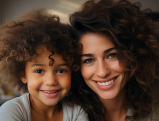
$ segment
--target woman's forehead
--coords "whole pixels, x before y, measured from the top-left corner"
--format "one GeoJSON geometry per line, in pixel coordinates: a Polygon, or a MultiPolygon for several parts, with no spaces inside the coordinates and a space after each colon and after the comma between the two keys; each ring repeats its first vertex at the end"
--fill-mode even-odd
{"type": "Polygon", "coordinates": [[[82,50],[85,51],[92,51],[96,49],[96,51],[99,51],[101,49],[107,50],[107,49],[115,47],[115,46],[109,37],[103,34],[99,33],[88,33],[86,34],[81,38],[79,42],[82,44],[83,48],[82,50]]]}

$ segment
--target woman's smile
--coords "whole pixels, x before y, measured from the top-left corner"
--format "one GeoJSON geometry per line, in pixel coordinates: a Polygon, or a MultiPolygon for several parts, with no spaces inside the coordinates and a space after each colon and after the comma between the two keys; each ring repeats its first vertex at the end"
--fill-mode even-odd
{"type": "Polygon", "coordinates": [[[107,90],[113,87],[115,84],[117,80],[116,76],[115,78],[113,78],[107,81],[94,81],[98,88],[103,90],[107,90]]]}

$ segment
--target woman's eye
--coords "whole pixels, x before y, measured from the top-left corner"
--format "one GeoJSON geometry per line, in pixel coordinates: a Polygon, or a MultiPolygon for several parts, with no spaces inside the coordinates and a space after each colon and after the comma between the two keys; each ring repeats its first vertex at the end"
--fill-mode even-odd
{"type": "Polygon", "coordinates": [[[86,59],[86,61],[85,59],[83,63],[89,63],[87,64],[94,62],[94,60],[92,59],[86,59]]]}
{"type": "Polygon", "coordinates": [[[43,73],[45,72],[41,69],[37,69],[39,70],[35,70],[35,73],[40,73],[38,74],[43,73]]]}
{"type": "Polygon", "coordinates": [[[57,73],[65,73],[67,71],[63,69],[61,69],[56,72],[57,73]]]}
{"type": "Polygon", "coordinates": [[[117,57],[117,53],[112,53],[108,55],[108,58],[113,59],[111,58],[116,58],[117,57]]]}

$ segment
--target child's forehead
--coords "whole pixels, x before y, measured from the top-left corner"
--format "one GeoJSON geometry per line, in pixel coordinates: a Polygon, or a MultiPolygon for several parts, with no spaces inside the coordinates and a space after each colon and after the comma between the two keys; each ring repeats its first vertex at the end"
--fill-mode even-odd
{"type": "Polygon", "coordinates": [[[55,61],[56,64],[61,63],[68,63],[63,59],[62,55],[57,53],[55,49],[54,51],[53,46],[50,50],[50,48],[48,49],[46,45],[40,45],[35,48],[35,53],[32,57],[31,55],[31,61],[35,63],[41,63],[45,60],[49,60],[49,62],[48,62],[51,67],[54,63],[55,61]]]}
{"type": "Polygon", "coordinates": [[[48,46],[40,46],[35,49],[35,53],[31,58],[35,59],[36,60],[37,60],[41,58],[45,58],[54,57],[55,59],[56,56],[54,55],[58,55],[58,57],[63,55],[59,55],[55,52],[57,51],[53,49],[50,50],[46,47],[48,46]]]}
{"type": "Polygon", "coordinates": [[[39,45],[37,45],[34,50],[35,50],[35,53],[38,54],[42,54],[44,52],[48,51],[52,52],[52,51],[56,52],[55,48],[51,45],[50,44],[48,48],[48,45],[42,44],[39,45]]]}

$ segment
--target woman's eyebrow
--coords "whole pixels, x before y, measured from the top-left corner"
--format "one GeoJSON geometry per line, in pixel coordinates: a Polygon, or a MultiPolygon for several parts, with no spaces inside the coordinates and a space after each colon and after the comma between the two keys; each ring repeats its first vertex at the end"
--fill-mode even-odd
{"type": "Polygon", "coordinates": [[[92,54],[83,54],[79,56],[83,57],[85,56],[89,57],[92,57],[94,55],[92,54]]]}
{"type": "Polygon", "coordinates": [[[117,48],[115,47],[111,47],[113,48],[110,48],[104,51],[104,53],[107,53],[117,48]]]}
{"type": "MultiPolygon", "coordinates": [[[[115,47],[111,47],[113,48],[110,48],[104,51],[103,53],[107,53],[117,48],[115,47]]],[[[91,57],[95,55],[93,54],[82,54],[79,56],[83,57],[86,56],[87,57],[91,57]]]]}

